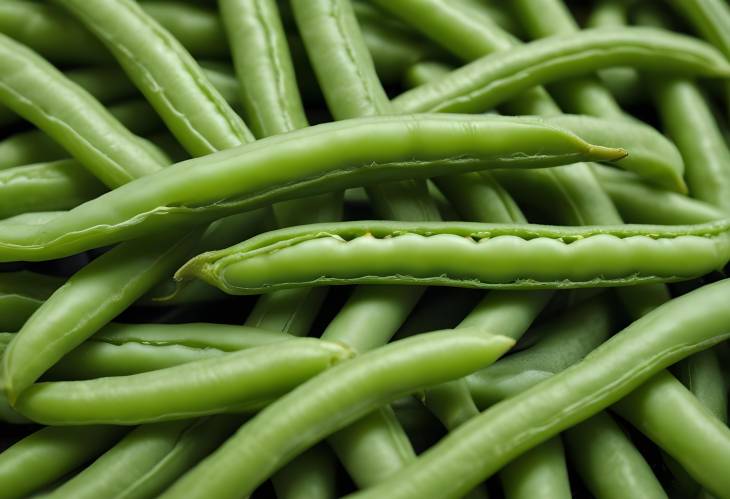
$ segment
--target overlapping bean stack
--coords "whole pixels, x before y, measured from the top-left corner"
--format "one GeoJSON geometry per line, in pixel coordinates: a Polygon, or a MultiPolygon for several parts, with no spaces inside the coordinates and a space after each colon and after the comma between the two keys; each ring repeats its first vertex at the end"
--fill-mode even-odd
{"type": "Polygon", "coordinates": [[[730,257],[730,7],[726,0],[230,0],[5,0],[0,3],[0,438],[0,498],[237,498],[324,499],[345,496],[364,498],[730,498],[730,429],[727,424],[730,371],[730,280],[723,274],[730,257]]]}

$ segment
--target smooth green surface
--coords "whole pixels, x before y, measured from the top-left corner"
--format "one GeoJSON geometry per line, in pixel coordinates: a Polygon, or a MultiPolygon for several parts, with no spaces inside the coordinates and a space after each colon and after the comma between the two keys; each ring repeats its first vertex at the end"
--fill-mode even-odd
{"type": "Polygon", "coordinates": [[[257,407],[282,395],[304,381],[352,355],[350,350],[340,345],[311,338],[299,338],[283,342],[262,346],[164,369],[139,374],[79,381],[61,381],[34,384],[22,393],[15,406],[18,411],[35,421],[58,425],[84,425],[102,422],[125,425],[182,419],[223,412],[240,411],[257,407]]]}
{"type": "Polygon", "coordinates": [[[238,497],[242,494],[248,494],[274,471],[294,456],[327,435],[364,415],[368,412],[397,398],[420,388],[460,377],[492,362],[515,343],[508,338],[486,334],[476,329],[436,332],[398,341],[344,363],[319,376],[279,399],[253,418],[219,449],[186,475],[165,493],[163,497],[209,497],[211,493],[219,497],[238,497]]]}
{"type": "MultiPolygon", "coordinates": [[[[432,495],[443,497],[460,497],[478,483],[486,479],[514,457],[619,400],[663,368],[693,353],[711,346],[730,337],[730,310],[724,306],[730,292],[730,281],[724,280],[704,287],[668,302],[635,322],[592,352],[581,362],[518,395],[496,405],[452,432],[433,447],[422,454],[419,459],[381,484],[353,495],[359,497],[417,498],[432,495]]],[[[730,488],[727,473],[721,472],[713,475],[715,482],[709,491],[722,495],[730,488]]],[[[703,459],[705,466],[718,464],[703,459]]],[[[679,439],[682,433],[674,433],[679,439]]]]}
{"type": "Polygon", "coordinates": [[[250,294],[294,287],[360,283],[379,284],[432,284],[462,287],[522,289],[620,286],[684,280],[722,268],[730,257],[730,236],[728,220],[688,226],[615,226],[565,227],[530,225],[506,225],[448,222],[414,223],[366,221],[301,226],[265,233],[232,247],[199,255],[190,261],[176,273],[176,279],[199,278],[231,294],[250,294]]]}

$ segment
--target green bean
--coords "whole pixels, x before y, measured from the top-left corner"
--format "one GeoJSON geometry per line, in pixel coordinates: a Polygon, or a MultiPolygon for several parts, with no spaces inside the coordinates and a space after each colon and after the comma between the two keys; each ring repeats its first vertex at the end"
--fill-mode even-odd
{"type": "MultiPolygon", "coordinates": [[[[230,40],[238,81],[236,92],[240,94],[242,103],[257,136],[276,134],[307,126],[307,122],[297,87],[290,55],[275,3],[267,1],[262,2],[236,1],[222,1],[220,6],[224,14],[224,25],[230,40]]],[[[281,294],[274,293],[260,300],[247,319],[247,324],[301,336],[306,334],[325,295],[321,290],[298,290],[281,294]]],[[[279,223],[296,224],[301,220],[326,220],[340,215],[341,203],[338,195],[325,194],[311,199],[296,200],[273,207],[274,214],[279,223]]]]}
{"type": "Polygon", "coordinates": [[[266,233],[227,249],[205,253],[194,258],[176,273],[176,279],[200,278],[230,294],[249,294],[294,287],[354,283],[385,284],[425,284],[494,289],[551,289],[632,285],[656,282],[669,282],[696,277],[723,266],[730,257],[730,226],[727,221],[689,226],[661,226],[565,227],[445,223],[405,223],[371,221],[301,226],[266,233]]]}
{"type": "MultiPolygon", "coordinates": [[[[598,75],[601,82],[621,104],[629,105],[637,103],[644,95],[639,75],[636,71],[630,68],[611,68],[599,72],[598,75]]],[[[627,19],[628,15],[628,4],[622,0],[602,0],[596,4],[587,21],[587,27],[591,28],[610,27],[617,27],[629,24],[627,19]]]]}
{"type": "Polygon", "coordinates": [[[64,381],[36,383],[21,393],[15,404],[17,411],[34,421],[57,425],[83,425],[103,422],[125,425],[183,419],[229,411],[246,411],[257,408],[291,389],[314,375],[351,356],[352,352],[344,346],[311,338],[299,338],[253,348],[164,369],[132,375],[79,381],[64,381]]]}
{"type": "Polygon", "coordinates": [[[246,113],[247,121],[256,137],[265,137],[308,126],[296,83],[292,61],[288,56],[288,49],[275,2],[250,0],[226,0],[221,3],[221,12],[229,38],[237,74],[241,83],[242,102],[246,113]],[[264,25],[262,18],[266,20],[264,25]]]}
{"type": "Polygon", "coordinates": [[[53,162],[22,166],[0,171],[0,219],[32,211],[52,211],[72,208],[103,193],[106,188],[96,179],[90,175],[74,160],[61,160],[53,162]]]}
{"type": "Polygon", "coordinates": [[[404,76],[404,83],[407,88],[413,88],[444,77],[454,69],[444,63],[429,61],[414,63],[409,67],[404,76]]]}
{"type": "Polygon", "coordinates": [[[713,206],[677,193],[666,191],[645,182],[633,174],[616,169],[599,165],[592,165],[594,172],[597,176],[601,185],[609,195],[621,214],[622,218],[631,223],[666,224],[690,224],[707,222],[724,218],[724,213],[713,206]]]}
{"type": "Polygon", "coordinates": [[[71,497],[77,498],[122,497],[131,499],[156,496],[201,459],[219,445],[240,423],[240,418],[232,416],[220,416],[192,421],[178,421],[143,425],[131,431],[119,442],[85,469],[44,497],[49,499],[71,497]]]}
{"type": "Polygon", "coordinates": [[[140,145],[140,141],[123,126],[97,101],[89,94],[32,51],[0,34],[0,58],[5,69],[0,85],[0,101],[13,110],[38,126],[71,153],[75,158],[108,186],[116,187],[138,176],[157,171],[163,166],[159,160],[140,145]]]}
{"type": "Polygon", "coordinates": [[[165,0],[146,0],[139,4],[145,12],[173,35],[185,49],[197,58],[228,58],[229,50],[222,24],[219,14],[214,9],[195,3],[165,0]]]}
{"type": "Polygon", "coordinates": [[[133,241],[116,247],[84,267],[73,276],[46,301],[27,321],[8,347],[2,359],[3,374],[6,393],[12,404],[18,395],[65,354],[70,351],[125,309],[153,285],[171,272],[180,259],[186,255],[195,239],[194,235],[182,238],[175,234],[162,234],[144,241],[133,241]]]}
{"type": "Polygon", "coordinates": [[[162,497],[201,497],[213,494],[217,497],[237,497],[242,494],[247,494],[284,463],[325,436],[353,421],[370,411],[403,395],[423,387],[460,377],[493,361],[513,345],[513,341],[504,337],[487,335],[476,328],[458,331],[444,331],[420,335],[395,342],[342,364],[315,378],[276,401],[248,422],[220,448],[170,488],[162,497]],[[200,480],[201,475],[207,477],[205,487],[200,480]]]}
{"type": "Polygon", "coordinates": [[[609,414],[601,412],[564,432],[565,442],[573,465],[593,496],[599,499],[624,499],[628,497],[647,498],[667,498],[666,494],[647,463],[609,414]]]}
{"type": "Polygon", "coordinates": [[[538,446],[513,460],[501,471],[501,479],[506,499],[535,498],[568,498],[572,497],[569,485],[568,472],[566,468],[563,449],[560,438],[555,437],[538,446]]]}
{"type": "Polygon", "coordinates": [[[513,199],[496,181],[488,172],[487,172],[437,177],[433,179],[436,184],[462,218],[469,221],[516,223],[527,223],[526,219],[513,199]]]}
{"type": "MultiPolygon", "coordinates": [[[[496,405],[452,432],[412,463],[381,484],[354,495],[358,497],[387,497],[391,498],[435,496],[444,497],[458,497],[499,469],[504,464],[521,453],[594,414],[618,400],[663,368],[691,354],[728,338],[728,311],[724,304],[730,291],[730,281],[725,280],[699,289],[671,301],[635,322],[588,355],[583,361],[524,392],[496,405]]],[[[729,489],[727,473],[713,473],[713,482],[707,488],[721,496],[729,489]]]]}
{"type": "MultiPolygon", "coordinates": [[[[65,64],[94,64],[111,62],[113,58],[100,42],[77,21],[55,6],[42,3],[12,0],[6,0],[0,7],[0,31],[26,45],[54,63],[65,64]]],[[[228,50],[218,17],[212,9],[185,2],[164,1],[146,1],[140,4],[147,14],[154,18],[174,35],[187,50],[197,57],[219,57],[228,55],[228,50]]]]}
{"type": "Polygon", "coordinates": [[[74,20],[60,12],[54,6],[43,3],[14,0],[8,0],[0,3],[0,31],[26,45],[50,60],[62,64],[90,64],[107,62],[110,58],[108,52],[81,26],[74,20]]]}
{"type": "Polygon", "coordinates": [[[544,167],[584,160],[610,160],[624,157],[624,151],[588,144],[572,134],[532,118],[483,117],[438,115],[366,118],[339,123],[330,123],[260,140],[254,143],[176,164],[152,176],[131,182],[59,216],[43,226],[23,226],[17,223],[0,223],[0,261],[49,259],[112,243],[182,223],[190,225],[286,199],[315,194],[378,181],[473,171],[493,167],[544,167]]]}
{"type": "Polygon", "coordinates": [[[251,132],[205,77],[197,63],[172,35],[149,16],[132,0],[90,3],[76,0],[55,0],[82,21],[107,47],[119,62],[129,77],[145,96],[181,144],[194,156],[200,156],[248,142],[252,140],[251,132]]]}
{"type": "Polygon", "coordinates": [[[617,323],[611,303],[604,298],[595,298],[578,306],[568,314],[547,323],[537,329],[538,343],[530,348],[515,353],[487,368],[467,377],[468,386],[478,407],[484,409],[525,390],[578,362],[607,339],[616,328],[617,323]]]}
{"type": "MultiPolygon", "coordinates": [[[[583,113],[598,116],[622,119],[625,115],[607,90],[600,85],[597,79],[587,76],[582,78],[566,80],[555,86],[551,90],[563,107],[572,112],[583,113]]],[[[534,38],[539,38],[576,33],[579,29],[577,24],[563,2],[559,0],[538,0],[534,2],[526,2],[522,0],[518,0],[511,3],[512,10],[530,36],[534,38]]]]}
{"type": "MultiPolygon", "coordinates": [[[[315,2],[292,2],[294,16],[330,111],[336,119],[389,114],[392,107],[377,76],[375,67],[349,0],[323,0],[315,2]],[[331,69],[333,60],[341,61],[334,73],[331,69]]],[[[366,487],[381,480],[414,458],[415,454],[405,433],[389,408],[380,408],[334,434],[330,439],[336,453],[355,482],[361,487],[366,487]]],[[[420,288],[394,289],[372,287],[367,289],[357,288],[323,333],[321,338],[341,342],[360,352],[383,345],[393,336],[424,291],[420,288]]],[[[439,219],[438,208],[428,192],[425,182],[413,179],[405,181],[374,184],[366,188],[372,207],[381,217],[408,220],[439,219]]]]}
{"type": "Polygon", "coordinates": [[[691,22],[701,35],[717,47],[728,57],[730,57],[730,34],[727,29],[730,25],[730,8],[727,3],[720,0],[669,0],[670,4],[691,22]]]}
{"type": "Polygon", "coordinates": [[[278,472],[274,477],[274,487],[277,499],[301,499],[336,498],[335,481],[335,463],[330,451],[324,445],[318,445],[306,451],[295,458],[278,472]]]}
{"type": "Polygon", "coordinates": [[[683,193],[688,191],[683,179],[684,165],[681,155],[673,143],[668,140],[654,129],[642,123],[621,121],[574,115],[561,115],[547,118],[546,121],[580,134],[588,140],[606,145],[620,146],[627,149],[630,154],[625,158],[615,163],[617,166],[633,172],[667,189],[683,193]]]}
{"type": "Polygon", "coordinates": [[[678,377],[682,382],[697,398],[707,408],[722,422],[727,422],[728,400],[727,388],[716,353],[712,350],[707,350],[688,358],[678,365],[678,377]]]}
{"type": "Polygon", "coordinates": [[[17,331],[40,305],[59,287],[64,283],[62,279],[26,271],[0,273],[0,331],[17,331]]]}
{"type": "Polygon", "coordinates": [[[432,111],[471,112],[487,110],[533,86],[617,65],[628,65],[651,71],[668,71],[701,76],[723,77],[730,73],[727,61],[715,49],[704,43],[688,37],[648,28],[604,28],[583,31],[573,34],[547,38],[516,47],[508,52],[494,53],[456,70],[445,78],[408,91],[395,98],[393,103],[400,112],[432,111]]]}
{"type": "Polygon", "coordinates": [[[730,462],[730,429],[697,400],[691,393],[668,372],[662,371],[614,405],[614,409],[623,417],[644,433],[681,464],[684,469],[704,487],[721,497],[727,497],[727,478],[723,472],[730,462]],[[667,417],[666,409],[671,407],[671,417],[667,417]],[[699,440],[703,443],[700,448],[696,444],[699,440]]]}
{"type": "Polygon", "coordinates": [[[687,182],[692,196],[715,206],[726,212],[730,211],[730,202],[727,197],[730,192],[730,151],[721,133],[709,106],[698,87],[691,80],[673,79],[656,79],[652,81],[653,95],[657,103],[664,127],[669,136],[675,141],[685,161],[687,182]]]}
{"type": "Polygon", "coordinates": [[[87,426],[74,428],[47,427],[37,431],[0,453],[0,494],[4,498],[24,497],[52,483],[102,453],[116,442],[125,432],[124,428],[109,426],[87,426]]]}
{"type": "Polygon", "coordinates": [[[99,377],[129,375],[168,367],[204,358],[221,355],[228,352],[251,348],[285,340],[292,337],[286,334],[273,335],[268,331],[246,326],[198,323],[176,324],[125,324],[111,323],[102,328],[88,340],[66,355],[47,374],[46,379],[88,379],[99,377]]]}
{"type": "Polygon", "coordinates": [[[350,423],[344,428],[328,436],[327,442],[333,449],[339,460],[359,487],[368,487],[380,482],[387,478],[415,458],[415,453],[408,438],[390,406],[386,405],[379,410],[375,410],[350,423]]]}

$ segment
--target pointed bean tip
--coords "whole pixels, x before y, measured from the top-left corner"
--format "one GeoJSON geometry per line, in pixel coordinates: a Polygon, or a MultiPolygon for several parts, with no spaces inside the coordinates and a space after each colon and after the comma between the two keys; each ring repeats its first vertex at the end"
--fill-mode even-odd
{"type": "Polygon", "coordinates": [[[599,161],[614,161],[619,160],[628,156],[628,151],[622,148],[615,148],[596,145],[591,145],[589,153],[593,156],[599,161]]]}

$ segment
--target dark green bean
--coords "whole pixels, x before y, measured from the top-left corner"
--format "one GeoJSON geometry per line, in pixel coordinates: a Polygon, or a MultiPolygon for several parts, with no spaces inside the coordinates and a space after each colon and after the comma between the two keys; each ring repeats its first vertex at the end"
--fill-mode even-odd
{"type": "Polygon", "coordinates": [[[77,381],[64,381],[36,383],[21,393],[15,405],[17,411],[35,421],[58,425],[84,425],[104,422],[123,425],[184,419],[223,412],[244,412],[256,409],[287,392],[300,383],[339,362],[352,356],[352,351],[341,345],[310,338],[299,338],[253,348],[164,369],[132,375],[77,381]]]}
{"type": "MultiPolygon", "coordinates": [[[[689,355],[728,338],[729,310],[724,304],[730,291],[730,280],[725,280],[699,289],[669,302],[635,322],[588,355],[583,361],[524,392],[496,405],[452,432],[408,466],[384,482],[353,496],[362,497],[416,498],[426,495],[442,497],[458,497],[489,476],[517,455],[616,402],[663,368],[689,355]]],[[[712,492],[722,495],[729,489],[727,473],[713,473],[713,483],[707,486],[712,492]]],[[[682,432],[674,434],[681,439],[682,432]]],[[[722,464],[714,461],[713,466],[722,464]]]]}
{"type": "Polygon", "coordinates": [[[24,497],[52,483],[105,451],[117,441],[126,432],[125,428],[110,426],[88,426],[75,428],[47,427],[33,433],[0,453],[0,495],[4,498],[19,498],[24,497]]]}
{"type": "Polygon", "coordinates": [[[145,425],[136,428],[84,470],[43,497],[48,499],[72,497],[77,499],[107,497],[123,497],[129,499],[154,497],[225,440],[240,423],[240,416],[219,416],[192,421],[178,421],[145,425]]]}

